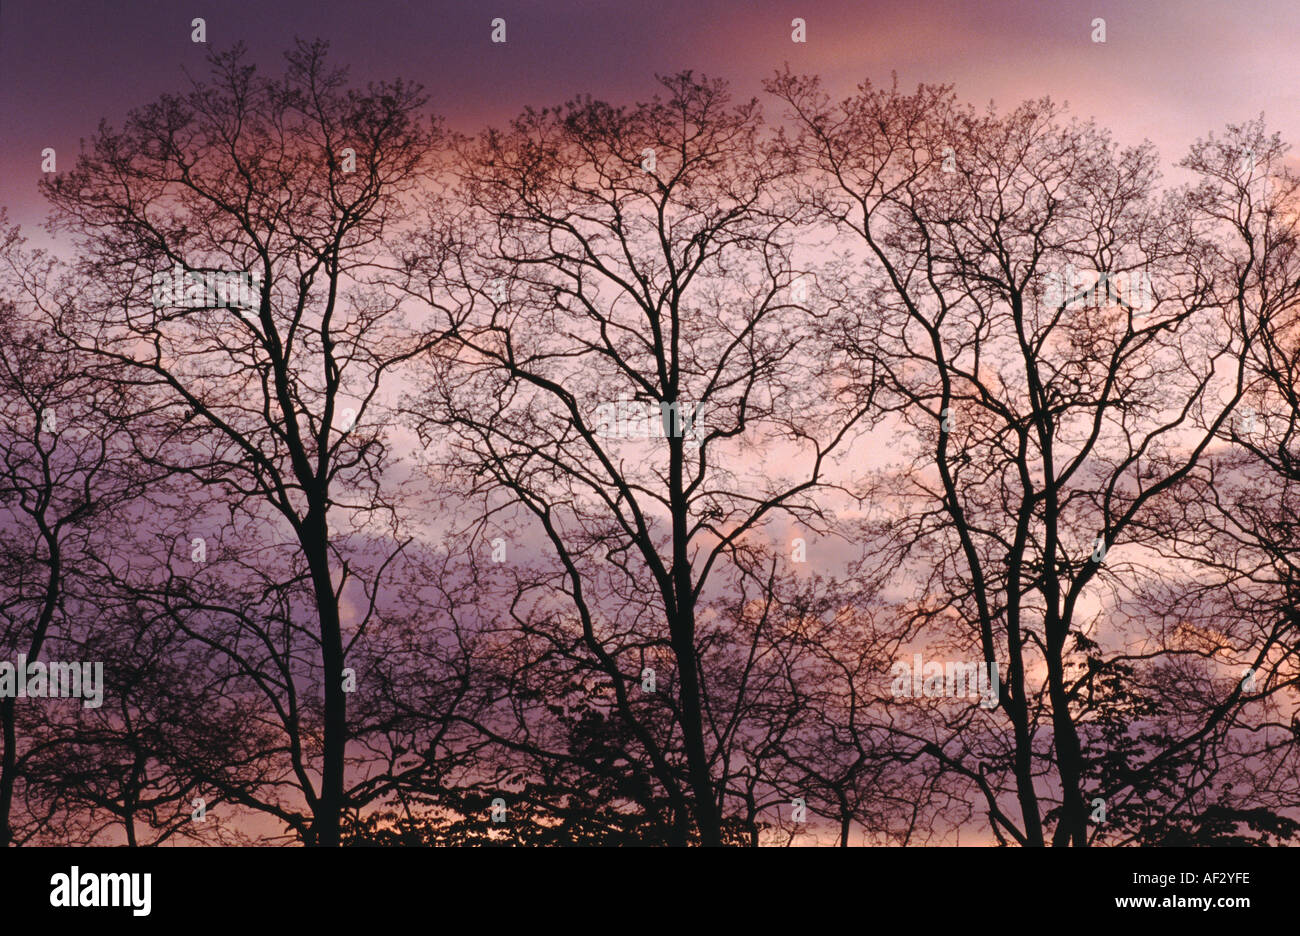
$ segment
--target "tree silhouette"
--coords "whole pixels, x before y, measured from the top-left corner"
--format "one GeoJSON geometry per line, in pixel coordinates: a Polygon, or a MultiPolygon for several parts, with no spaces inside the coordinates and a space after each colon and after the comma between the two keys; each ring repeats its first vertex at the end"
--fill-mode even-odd
{"type": "MultiPolygon", "coordinates": [[[[1180,493],[1197,486],[1209,451],[1245,393],[1260,314],[1272,298],[1245,273],[1231,251],[1241,242],[1258,252],[1241,223],[1242,191],[1213,181],[1231,177],[1242,139],[1195,148],[1186,165],[1208,181],[1161,198],[1155,187],[1157,161],[1149,145],[1120,152],[1095,125],[1063,122],[1050,101],[1029,102],[1006,114],[977,114],[959,105],[948,88],[923,86],[911,95],[863,84],[849,100],[832,105],[817,81],[784,73],[768,83],[801,128],[790,144],[810,180],[806,195],[823,217],[860,243],[866,271],[847,286],[861,309],[832,324],[845,346],[886,375],[880,402],[894,413],[909,456],[888,480],[902,514],[884,562],[917,561],[918,614],[968,658],[1007,661],[1000,712],[1011,721],[1010,746],[994,763],[1011,770],[1012,784],[989,778],[982,738],[999,729],[989,716],[927,751],[980,786],[998,834],[1028,845],[1045,844],[1043,801],[1055,799],[1053,844],[1086,845],[1089,839],[1084,770],[1093,681],[1115,661],[1183,652],[1147,621],[1127,646],[1095,605],[1109,595],[1113,601],[1180,570],[1159,567],[1161,548],[1198,534],[1192,516],[1177,507],[1180,493]],[[1154,283],[1149,304],[1117,298],[1105,283],[1143,273],[1154,283]],[[1094,271],[1082,289],[1049,290],[1051,278],[1073,268],[1094,271]],[[1021,810],[1018,824],[1002,812],[1003,793],[1013,791],[1021,810]],[[1103,662],[1085,660],[1080,647],[1104,642],[1103,662]]],[[[1242,701],[1238,693],[1170,743],[1175,751],[1205,736],[1242,701]]]]}
{"type": "Polygon", "coordinates": [[[166,610],[182,622],[201,610],[230,624],[225,634],[210,635],[206,646],[250,679],[273,711],[289,763],[283,775],[304,801],[294,808],[281,803],[275,787],[228,789],[225,795],[284,820],[309,844],[337,844],[341,812],[350,806],[344,774],[348,732],[345,674],[347,651],[373,620],[374,604],[361,597],[359,617],[344,621],[341,609],[349,588],[374,598],[389,559],[402,548],[381,478],[389,460],[379,393],[391,371],[425,346],[404,324],[397,302],[367,279],[385,261],[384,232],[401,219],[405,196],[420,182],[437,131],[423,116],[420,89],[400,82],[349,89],[344,71],[328,68],[324,43],[300,44],[288,54],[284,78],[264,79],[245,61],[242,47],[212,56],[213,82],[132,112],[122,132],[103,125],[74,170],[43,185],[59,226],[79,238],[83,292],[75,309],[60,310],[54,325],[73,348],[127,369],[122,385],[150,408],[150,433],[136,436],[135,457],[188,484],[188,496],[200,501],[208,489],[229,512],[231,535],[282,541],[295,555],[274,583],[245,579],[246,587],[276,589],[261,607],[206,607],[177,575],[167,581],[166,610]],[[349,544],[343,526],[384,531],[383,554],[371,563],[349,544]],[[305,722],[314,706],[297,696],[301,677],[320,703],[319,739],[305,722]],[[238,634],[262,642],[251,658],[238,634]],[[215,288],[214,271],[236,276],[215,288]]]}
{"type": "Polygon", "coordinates": [[[583,96],[468,136],[445,132],[419,87],[399,81],[358,87],[328,61],[325,43],[296,43],[276,77],[257,72],[241,47],[210,55],[211,77],[99,127],[72,170],[41,183],[67,257],[36,252],[0,217],[0,652],[105,662],[105,704],[0,698],[0,842],[401,846],[924,844],[988,837],[1015,845],[1256,845],[1293,842],[1300,833],[1299,679],[1300,513],[1300,184],[1261,118],[1195,143],[1180,165],[1192,182],[1162,188],[1152,146],[1119,149],[1095,123],[1071,121],[1048,99],[975,112],[946,87],[861,87],[836,103],[815,78],[780,72],[765,87],[784,119],[690,71],[659,78],[659,95],[626,107],[583,96]],[[998,664],[997,700],[896,692],[893,667],[913,657],[998,664]]]}
{"type": "MultiPolygon", "coordinates": [[[[792,238],[800,210],[786,186],[791,168],[762,126],[756,101],[733,105],[722,83],[683,74],[661,79],[668,96],[626,109],[587,99],[517,117],[508,131],[489,131],[458,146],[453,164],[464,209],[461,240],[477,247],[458,261],[459,286],[441,294],[427,280],[449,277],[444,265],[412,264],[406,291],[429,302],[434,333],[447,335],[428,368],[430,391],[412,408],[415,424],[425,439],[450,434],[446,464],[486,506],[486,516],[514,524],[516,542],[536,533],[553,556],[547,567],[518,581],[530,632],[573,655],[612,683],[613,702],[679,813],[687,803],[703,844],[721,842],[719,752],[706,737],[706,674],[699,640],[701,608],[760,567],[771,525],[793,519],[816,528],[824,514],[816,496],[829,460],[868,409],[869,392],[828,393],[818,382],[823,368],[806,298],[801,300],[792,238]],[[638,713],[639,674],[648,666],[672,683],[673,718],[688,771],[683,783],[670,762],[670,739],[655,736],[638,713]],[[784,448],[780,467],[763,458],[776,445],[784,448]]],[[[437,240],[427,237],[411,253],[439,256],[437,240]]]]}

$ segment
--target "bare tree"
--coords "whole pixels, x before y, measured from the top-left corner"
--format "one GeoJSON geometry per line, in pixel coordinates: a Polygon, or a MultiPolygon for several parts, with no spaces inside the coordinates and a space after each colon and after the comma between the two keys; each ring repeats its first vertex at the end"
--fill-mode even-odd
{"type": "MultiPolygon", "coordinates": [[[[33,287],[45,297],[58,291],[58,266],[49,255],[25,250],[22,237],[0,217],[0,284],[0,534],[0,553],[5,571],[0,592],[0,643],[7,661],[21,655],[31,662],[53,651],[59,661],[86,659],[65,654],[100,633],[105,624],[96,615],[97,596],[87,575],[96,552],[109,547],[123,507],[143,490],[148,474],[129,457],[130,409],[126,396],[87,356],[68,348],[41,322],[27,296],[33,287]]],[[[83,700],[55,701],[50,698],[19,700],[9,685],[0,704],[0,846],[38,838],[63,806],[37,790],[36,776],[70,744],[70,734],[59,727],[59,714],[69,706],[80,712],[83,700]],[[15,797],[24,804],[21,818],[15,814],[15,797]]]]}
{"type": "MultiPolygon", "coordinates": [[[[518,117],[507,131],[490,131],[458,147],[459,197],[466,206],[460,239],[480,245],[455,266],[412,263],[406,288],[438,313],[431,329],[449,336],[429,368],[430,389],[412,410],[425,440],[446,439],[445,465],[483,505],[480,548],[490,549],[493,529],[521,555],[512,615],[547,652],[576,657],[604,682],[613,710],[632,734],[674,811],[688,814],[702,844],[722,842],[723,738],[708,737],[703,607],[733,594],[739,580],[762,568],[779,520],[821,529],[828,518],[818,498],[830,461],[869,407],[869,391],[828,389],[794,243],[798,210],[785,187],[791,166],[763,129],[755,101],[732,105],[722,83],[682,74],[661,79],[668,96],[625,109],[586,99],[518,117]],[[643,711],[642,671],[654,668],[673,716],[666,736],[643,711]],[[461,289],[443,292],[426,281],[458,277],[461,289]],[[672,764],[679,737],[685,780],[672,764]]],[[[443,234],[411,254],[437,254],[443,234]]]]}
{"type": "MultiPolygon", "coordinates": [[[[281,79],[262,78],[245,60],[242,48],[212,56],[213,82],[132,112],[121,132],[103,125],[74,170],[43,185],[59,228],[78,235],[83,292],[74,309],[59,309],[54,324],[72,347],[127,369],[121,383],[150,413],[150,432],[136,435],[135,457],[185,483],[198,502],[212,489],[249,537],[283,538],[301,564],[288,559],[271,619],[249,616],[250,605],[215,608],[212,613],[261,642],[271,670],[246,670],[245,645],[209,638],[209,650],[252,681],[282,731],[288,777],[302,802],[286,808],[271,784],[266,800],[256,788],[223,792],[283,819],[309,844],[338,844],[341,813],[346,809],[347,652],[375,619],[375,597],[390,559],[401,547],[382,477],[388,462],[382,390],[391,372],[425,345],[404,323],[398,301],[368,284],[368,272],[384,262],[386,233],[402,222],[404,198],[420,181],[438,130],[421,116],[421,90],[401,81],[350,89],[345,72],[327,67],[325,45],[298,43],[281,79]],[[312,744],[293,682],[301,665],[311,665],[311,691],[321,703],[319,744],[312,744]],[[353,535],[388,544],[373,562],[348,546],[353,535]],[[304,632],[299,583],[305,584],[311,627],[304,632]],[[357,614],[346,621],[340,611],[354,592],[357,614]],[[303,638],[318,662],[303,664],[303,638]]],[[[174,618],[203,609],[177,588],[168,597],[174,618]]]]}
{"type": "MultiPolygon", "coordinates": [[[[937,724],[923,749],[985,798],[993,831],[1028,846],[1046,843],[1045,817],[1054,823],[1053,844],[1088,844],[1091,794],[1109,802],[1121,789],[1085,790],[1088,725],[1103,695],[1098,684],[1132,658],[1150,661],[1177,650],[1160,642],[1154,623],[1127,645],[1104,608],[1151,578],[1179,573],[1159,564],[1159,544],[1187,534],[1174,495],[1198,481],[1198,468],[1246,390],[1248,353],[1258,332],[1259,296],[1225,258],[1225,248],[1242,230],[1205,229],[1232,201],[1209,203],[1202,189],[1158,194],[1155,153],[1147,146],[1121,152],[1093,124],[1063,123],[1049,101],[1030,102],[1003,116],[962,108],[948,88],[922,87],[910,95],[864,84],[846,101],[833,105],[815,81],[785,73],[768,84],[800,127],[790,151],[813,177],[806,195],[826,220],[858,240],[866,272],[846,284],[860,299],[860,310],[834,322],[845,348],[878,366],[889,389],[880,395],[909,457],[886,477],[897,496],[888,562],[914,561],[920,581],[916,613],[957,650],[1007,665],[999,710],[1011,722],[1010,741],[997,753],[986,744],[1004,735],[992,712],[960,726],[937,724]],[[1018,823],[1007,813],[1004,793],[1013,793],[1021,811],[1018,823]]],[[[1171,754],[1203,738],[1241,702],[1233,692],[1169,742],[1171,754]]],[[[1134,768],[1123,782],[1139,786],[1150,774],[1134,768]]]]}

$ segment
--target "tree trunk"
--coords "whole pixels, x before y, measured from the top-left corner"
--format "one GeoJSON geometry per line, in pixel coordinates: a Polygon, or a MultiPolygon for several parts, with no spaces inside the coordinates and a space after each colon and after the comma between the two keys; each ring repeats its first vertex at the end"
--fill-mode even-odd
{"type": "Polygon", "coordinates": [[[1048,657],[1049,693],[1053,711],[1054,738],[1063,797],[1061,821],[1053,838],[1053,845],[1073,845],[1082,847],[1087,845],[1086,812],[1081,790],[1082,770],[1082,755],[1077,729],[1070,715],[1067,696],[1065,691],[1061,652],[1064,641],[1064,632],[1055,637],[1048,633],[1048,657]]]}
{"type": "Polygon", "coordinates": [[[344,795],[344,758],[346,742],[346,696],[343,690],[343,646],[338,604],[333,587],[328,558],[328,535],[324,510],[312,509],[304,523],[302,545],[310,567],[319,620],[324,686],[325,719],[323,737],[321,785],[313,811],[310,844],[335,847],[340,844],[340,829],[344,795]]]}

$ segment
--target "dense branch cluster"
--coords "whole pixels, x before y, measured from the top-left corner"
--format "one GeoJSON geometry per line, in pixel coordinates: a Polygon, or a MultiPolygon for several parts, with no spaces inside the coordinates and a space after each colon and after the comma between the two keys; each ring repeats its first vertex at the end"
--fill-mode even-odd
{"type": "Polygon", "coordinates": [[[691,72],[665,77],[652,101],[622,107],[583,97],[465,137],[429,115],[422,90],[400,81],[356,88],[318,44],[299,43],[273,79],[247,65],[242,48],[213,55],[211,80],[132,112],[120,131],[104,123],[73,169],[42,183],[63,252],[34,252],[6,222],[0,271],[0,843],[567,844],[1270,844],[1300,834],[1300,252],[1300,194],[1281,141],[1256,120],[1195,143],[1164,186],[1152,146],[1127,149],[1043,99],[1003,113],[967,108],[948,87],[861,87],[835,101],[816,78],[778,72],[751,101],[691,72]],[[102,701],[5,691],[4,662],[102,663],[102,701]]]}

